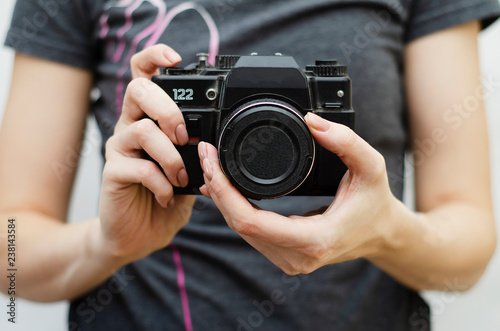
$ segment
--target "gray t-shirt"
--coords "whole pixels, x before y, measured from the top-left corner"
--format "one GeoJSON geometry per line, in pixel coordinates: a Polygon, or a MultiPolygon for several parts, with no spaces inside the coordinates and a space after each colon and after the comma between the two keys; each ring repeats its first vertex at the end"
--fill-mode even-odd
{"type": "MultiPolygon", "coordinates": [[[[488,23],[500,13],[498,0],[366,0],[280,0],[209,0],[189,1],[137,0],[108,1],[28,0],[18,2],[6,43],[21,52],[94,71],[99,97],[93,100],[92,107],[105,141],[111,135],[120,111],[124,91],[131,77],[129,61],[131,55],[147,46],[160,42],[169,44],[183,56],[183,65],[194,62],[196,53],[219,49],[219,54],[272,54],[279,52],[293,56],[302,67],[319,59],[335,58],[348,66],[353,83],[353,101],[356,114],[356,132],[385,156],[392,192],[399,198],[403,195],[404,151],[408,144],[403,79],[403,51],[406,43],[427,34],[475,19],[488,23]]],[[[69,330],[429,330],[429,310],[425,302],[415,293],[400,284],[366,260],[360,259],[323,267],[309,275],[287,276],[229,228],[211,201],[201,197],[197,200],[190,223],[173,239],[173,244],[123,268],[103,284],[72,302],[69,319],[69,330]]],[[[286,215],[303,213],[331,203],[332,197],[286,197],[257,203],[262,207],[286,215]]]]}

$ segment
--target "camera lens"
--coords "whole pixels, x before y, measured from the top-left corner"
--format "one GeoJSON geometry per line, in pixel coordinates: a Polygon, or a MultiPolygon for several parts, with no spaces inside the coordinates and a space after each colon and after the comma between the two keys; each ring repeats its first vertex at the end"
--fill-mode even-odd
{"type": "Polygon", "coordinates": [[[244,104],[235,110],[227,119],[220,134],[218,150],[221,167],[225,174],[236,188],[244,195],[251,198],[263,199],[279,197],[290,193],[302,184],[309,174],[313,165],[315,154],[315,148],[314,141],[301,114],[292,106],[280,101],[268,99],[261,99],[244,104]]]}

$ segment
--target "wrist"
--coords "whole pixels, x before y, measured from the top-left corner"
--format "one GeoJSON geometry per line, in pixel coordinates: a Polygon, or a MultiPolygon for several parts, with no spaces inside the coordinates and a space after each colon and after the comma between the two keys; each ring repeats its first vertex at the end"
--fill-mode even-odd
{"type": "Polygon", "coordinates": [[[367,257],[369,259],[383,259],[393,257],[395,253],[404,250],[406,246],[411,240],[407,235],[418,235],[419,230],[417,224],[421,224],[422,215],[408,209],[401,201],[394,197],[392,197],[392,201],[386,215],[380,220],[382,225],[379,229],[379,240],[376,241],[377,244],[375,248],[367,257]]]}
{"type": "Polygon", "coordinates": [[[91,223],[88,229],[87,238],[87,253],[90,259],[94,261],[99,261],[100,264],[113,271],[131,262],[131,261],[128,257],[120,255],[116,251],[105,237],[103,233],[101,223],[99,218],[91,219],[91,223]]]}

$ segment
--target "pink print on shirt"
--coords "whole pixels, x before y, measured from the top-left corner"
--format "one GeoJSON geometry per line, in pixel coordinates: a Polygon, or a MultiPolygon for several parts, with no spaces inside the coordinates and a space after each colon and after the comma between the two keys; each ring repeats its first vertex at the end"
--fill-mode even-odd
{"type": "Polygon", "coordinates": [[[139,51],[139,43],[145,40],[144,49],[156,44],[173,19],[179,14],[188,10],[194,10],[199,13],[206,23],[210,33],[209,52],[209,57],[208,62],[213,65],[219,48],[219,33],[216,25],[210,13],[201,5],[192,1],[184,2],[168,10],[165,2],[161,0],[121,0],[108,5],[105,9],[104,13],[100,18],[100,30],[99,37],[104,40],[110,31],[108,21],[111,8],[125,8],[125,22],[122,27],[118,30],[116,37],[116,47],[111,41],[108,46],[108,50],[112,55],[112,62],[122,64],[116,74],[117,81],[115,93],[116,114],[118,118],[121,115],[125,85],[124,75],[129,68],[130,60],[135,53],[139,51]],[[125,35],[132,28],[133,22],[133,14],[146,2],[152,4],[157,10],[157,14],[152,23],[135,36],[127,50],[125,35]]]}

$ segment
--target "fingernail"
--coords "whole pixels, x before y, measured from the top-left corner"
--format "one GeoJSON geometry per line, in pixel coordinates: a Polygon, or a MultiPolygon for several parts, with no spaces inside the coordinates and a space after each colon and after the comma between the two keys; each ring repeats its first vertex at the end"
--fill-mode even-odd
{"type": "Polygon", "coordinates": [[[306,114],[305,118],[307,125],[316,131],[322,132],[326,132],[329,128],[330,127],[330,123],[316,114],[310,112],[306,114]]]}
{"type": "Polygon", "coordinates": [[[181,62],[182,59],[180,55],[174,51],[170,50],[165,50],[163,54],[171,63],[176,63],[181,62]]]}
{"type": "Polygon", "coordinates": [[[200,161],[201,160],[203,160],[207,158],[207,147],[205,142],[200,142],[198,146],[199,152],[200,161]]]}
{"type": "Polygon", "coordinates": [[[177,139],[177,143],[180,145],[184,145],[188,143],[189,137],[186,128],[184,124],[179,124],[176,129],[175,132],[175,134],[177,139]]]}
{"type": "Polygon", "coordinates": [[[177,180],[180,187],[185,187],[188,185],[189,181],[188,175],[184,167],[178,172],[177,176],[177,180]]]}
{"type": "Polygon", "coordinates": [[[203,162],[203,166],[205,175],[206,175],[209,180],[212,180],[213,176],[213,169],[210,160],[207,158],[205,158],[203,162]]]}

